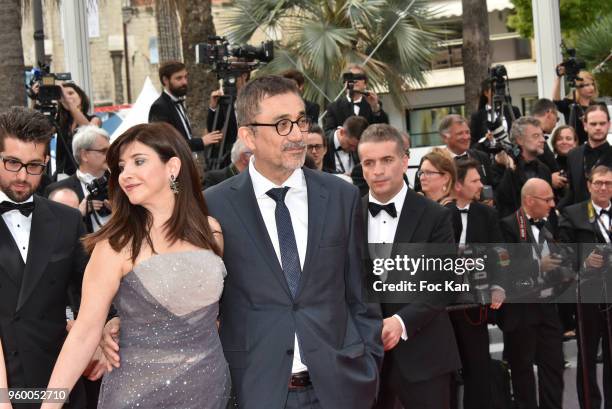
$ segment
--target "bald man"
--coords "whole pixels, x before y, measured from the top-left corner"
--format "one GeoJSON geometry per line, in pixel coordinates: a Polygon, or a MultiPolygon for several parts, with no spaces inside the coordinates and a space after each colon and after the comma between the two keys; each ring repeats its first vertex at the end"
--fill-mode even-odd
{"type": "Polygon", "coordinates": [[[66,188],[60,188],[52,191],[48,196],[49,200],[63,204],[73,208],[78,209],[80,201],[76,193],[72,189],[66,188]]]}
{"type": "Polygon", "coordinates": [[[501,221],[501,228],[506,243],[516,243],[509,249],[511,257],[511,268],[504,287],[508,295],[507,301],[500,310],[498,324],[504,333],[505,354],[511,369],[514,395],[517,407],[528,409],[544,408],[549,409],[561,409],[563,392],[563,371],[562,330],[555,304],[548,304],[555,288],[554,275],[561,262],[554,255],[560,251],[554,241],[555,226],[547,219],[550,211],[555,205],[553,191],[548,182],[541,179],[531,178],[521,188],[521,208],[501,221]],[[533,368],[535,364],[538,368],[538,392],[536,395],[536,383],[533,368]]]}

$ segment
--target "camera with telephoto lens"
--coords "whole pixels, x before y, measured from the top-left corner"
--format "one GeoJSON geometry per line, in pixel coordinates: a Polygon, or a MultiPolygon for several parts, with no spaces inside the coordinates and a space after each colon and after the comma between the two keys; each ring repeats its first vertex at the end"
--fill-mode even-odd
{"type": "Polygon", "coordinates": [[[362,80],[367,80],[367,76],[362,73],[357,74],[352,72],[343,73],[343,82],[346,83],[346,88],[351,94],[357,92],[367,97],[370,93],[367,91],[360,91],[354,90],[355,81],[362,80]]]}
{"type": "MultiPolygon", "coordinates": [[[[108,183],[110,174],[107,170],[104,175],[100,177],[95,179],[86,185],[86,189],[89,191],[88,200],[94,200],[103,201],[109,199],[108,190],[108,183]]],[[[112,212],[104,206],[96,212],[101,216],[107,216],[112,212]]]]}
{"type": "Polygon", "coordinates": [[[57,103],[63,96],[63,91],[61,85],[56,84],[56,81],[67,81],[71,80],[71,73],[51,73],[48,65],[41,65],[41,68],[34,68],[31,72],[32,77],[27,88],[27,93],[30,98],[36,101],[35,105],[35,109],[47,115],[54,115],[57,111],[57,103]],[[39,85],[37,93],[33,88],[35,84],[39,85]]]}
{"type": "Polygon", "coordinates": [[[200,43],[195,45],[195,55],[196,63],[210,66],[212,71],[216,73],[218,79],[224,80],[224,95],[236,95],[236,78],[242,74],[247,73],[257,68],[261,65],[272,61],[274,57],[274,44],[272,41],[262,42],[260,46],[230,44],[225,37],[217,36],[209,36],[207,43],[200,43]]]}
{"type": "Polygon", "coordinates": [[[585,62],[576,58],[576,49],[571,48],[567,48],[562,41],[561,46],[562,52],[568,56],[560,65],[565,68],[565,75],[569,83],[573,86],[575,86],[575,81],[580,79],[578,75],[580,71],[586,68],[585,62]]]}

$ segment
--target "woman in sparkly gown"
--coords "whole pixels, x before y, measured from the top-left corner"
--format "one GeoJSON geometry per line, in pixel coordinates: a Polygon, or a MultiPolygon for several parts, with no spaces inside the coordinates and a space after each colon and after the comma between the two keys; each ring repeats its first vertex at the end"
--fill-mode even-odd
{"type": "MultiPolygon", "coordinates": [[[[98,408],[106,409],[135,408],[201,408],[220,409],[226,406],[230,390],[230,378],[217,331],[216,322],[225,269],[220,256],[223,245],[221,230],[217,222],[208,216],[196,169],[187,142],[168,124],[157,123],[135,126],[120,136],[110,147],[107,160],[111,172],[109,188],[113,210],[112,218],[100,231],[86,238],[85,245],[92,253],[85,273],[81,306],[77,319],[64,344],[49,383],[49,388],[72,388],[86,367],[100,340],[109,307],[113,301],[121,320],[121,366],[104,376],[98,408]]],[[[62,404],[44,403],[42,409],[59,408],[62,404]]]]}

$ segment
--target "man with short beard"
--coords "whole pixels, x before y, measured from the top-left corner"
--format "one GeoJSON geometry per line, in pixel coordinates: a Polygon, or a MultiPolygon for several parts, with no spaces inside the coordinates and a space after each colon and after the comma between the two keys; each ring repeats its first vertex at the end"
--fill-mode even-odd
{"type": "MultiPolygon", "coordinates": [[[[73,311],[77,312],[83,273],[87,259],[80,241],[85,231],[79,211],[32,194],[38,187],[49,160],[48,143],[54,131],[47,118],[39,112],[15,106],[0,115],[0,283],[0,332],[6,364],[9,388],[45,388],[66,335],[66,306],[70,303],[73,311]]],[[[69,408],[85,408],[82,385],[78,383],[71,394],[69,408]]],[[[15,404],[15,408],[39,408],[37,404],[15,404]]]]}
{"type": "Polygon", "coordinates": [[[167,61],[160,66],[159,71],[159,76],[163,89],[161,95],[150,107],[148,122],[165,122],[170,124],[181,133],[188,143],[192,151],[203,151],[205,146],[219,143],[222,137],[221,132],[215,131],[198,135],[197,131],[192,129],[184,103],[184,100],[188,90],[188,73],[184,64],[177,61],[167,61]]]}

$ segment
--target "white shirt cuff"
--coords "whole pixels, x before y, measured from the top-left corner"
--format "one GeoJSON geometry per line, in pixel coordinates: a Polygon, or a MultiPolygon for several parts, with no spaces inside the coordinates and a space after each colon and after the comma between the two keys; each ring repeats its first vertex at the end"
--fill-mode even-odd
{"type": "Polygon", "coordinates": [[[400,323],[402,327],[402,332],[401,339],[405,341],[409,338],[408,337],[405,325],[402,319],[399,315],[396,314],[392,316],[397,319],[400,323]]]}

